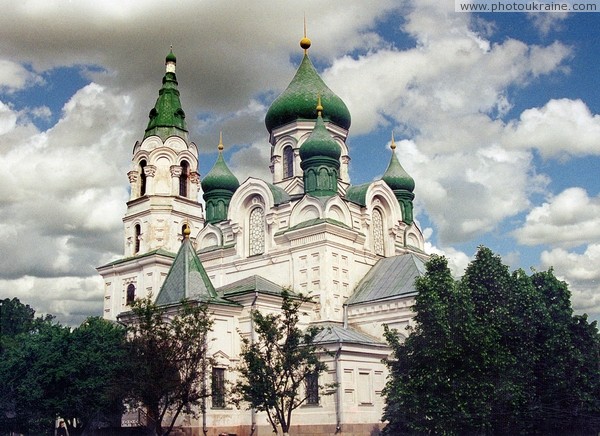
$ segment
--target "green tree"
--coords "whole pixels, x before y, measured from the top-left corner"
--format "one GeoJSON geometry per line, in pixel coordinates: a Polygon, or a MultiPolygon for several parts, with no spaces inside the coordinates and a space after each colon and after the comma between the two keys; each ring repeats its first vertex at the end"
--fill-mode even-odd
{"type": "MultiPolygon", "coordinates": [[[[123,403],[126,393],[124,379],[129,363],[126,345],[126,330],[119,324],[97,317],[90,317],[71,332],[67,353],[63,361],[66,381],[64,385],[63,394],[65,398],[64,406],[59,412],[60,416],[67,419],[69,423],[77,422],[78,430],[82,430],[91,425],[100,426],[113,426],[120,425],[120,418],[123,411],[123,403]]],[[[74,433],[72,426],[69,433],[74,433]]]]}
{"type": "Polygon", "coordinates": [[[48,319],[35,319],[29,331],[19,333],[13,337],[12,345],[4,349],[0,361],[0,415],[0,423],[9,430],[27,434],[47,434],[53,431],[55,418],[58,416],[58,412],[66,402],[63,390],[67,380],[63,362],[67,354],[70,329],[48,319]]]}
{"type": "MultiPolygon", "coordinates": [[[[303,295],[292,295],[286,289],[281,294],[282,298],[281,312],[264,315],[258,311],[253,311],[252,316],[256,338],[242,336],[241,364],[239,368],[239,379],[234,388],[234,402],[238,405],[242,402],[248,402],[249,408],[266,412],[269,422],[277,434],[279,426],[284,435],[288,434],[291,423],[292,412],[307,401],[308,395],[305,385],[309,377],[317,377],[327,369],[327,365],[319,360],[320,348],[315,342],[315,338],[321,329],[310,325],[304,332],[299,326],[302,305],[311,302],[310,297],[303,295]]],[[[334,385],[319,385],[319,391],[334,385]]]]}
{"type": "Polygon", "coordinates": [[[585,317],[573,317],[567,285],[555,278],[552,271],[527,275],[521,270],[511,273],[498,256],[481,246],[459,282],[454,281],[444,258],[435,256],[428,262],[426,274],[416,281],[417,295],[414,308],[416,325],[404,343],[396,331],[386,330],[386,337],[393,351],[392,357],[388,362],[390,377],[385,389],[386,405],[383,419],[389,422],[384,432],[389,435],[423,433],[448,434],[553,434],[577,431],[598,431],[599,406],[598,333],[595,323],[589,323],[585,317]]]}
{"type": "Polygon", "coordinates": [[[132,316],[127,320],[129,333],[129,348],[131,364],[129,376],[130,384],[130,398],[134,404],[139,403],[145,406],[154,426],[155,432],[160,435],[170,433],[183,408],[191,413],[197,405],[203,407],[203,400],[206,396],[205,373],[208,359],[207,352],[207,338],[212,326],[207,305],[192,301],[184,301],[176,308],[160,307],[154,304],[151,297],[136,300],[132,308],[132,316]],[[168,416],[170,420],[166,429],[163,428],[163,420],[168,416]]]}
{"type": "Polygon", "coordinates": [[[121,412],[122,397],[114,387],[119,385],[121,365],[126,361],[124,344],[125,330],[116,324],[97,318],[90,318],[74,330],[54,322],[52,316],[36,317],[33,309],[13,298],[7,306],[3,300],[2,324],[6,324],[7,319],[13,323],[10,329],[4,329],[3,344],[0,359],[0,428],[25,434],[53,434],[55,419],[59,416],[65,419],[71,434],[78,434],[89,422],[121,412]],[[75,422],[79,424],[77,428],[72,427],[75,422]]]}
{"type": "Polygon", "coordinates": [[[600,368],[600,345],[596,322],[589,323],[586,316],[573,316],[567,284],[557,279],[551,270],[546,272],[538,272],[532,275],[532,282],[542,296],[547,312],[544,322],[540,327],[538,343],[539,358],[535,370],[538,407],[537,414],[538,426],[547,433],[559,428],[571,433],[578,431],[597,432],[600,427],[600,368]]]}

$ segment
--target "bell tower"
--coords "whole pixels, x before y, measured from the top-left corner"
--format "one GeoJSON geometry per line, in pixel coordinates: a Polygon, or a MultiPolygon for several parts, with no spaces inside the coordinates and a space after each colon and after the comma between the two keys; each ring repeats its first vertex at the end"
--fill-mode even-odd
{"type": "Polygon", "coordinates": [[[176,75],[176,57],[171,50],[165,59],[166,70],[156,103],[149,113],[149,121],[142,141],[134,144],[131,170],[127,173],[130,184],[130,197],[124,217],[124,258],[97,269],[105,280],[105,317],[114,319],[119,313],[128,309],[128,305],[137,297],[144,297],[150,293],[156,296],[175,254],[180,248],[186,225],[196,235],[204,225],[203,207],[198,202],[198,193],[200,185],[200,176],[198,172],[198,148],[189,138],[184,112],[182,108],[176,75]]]}

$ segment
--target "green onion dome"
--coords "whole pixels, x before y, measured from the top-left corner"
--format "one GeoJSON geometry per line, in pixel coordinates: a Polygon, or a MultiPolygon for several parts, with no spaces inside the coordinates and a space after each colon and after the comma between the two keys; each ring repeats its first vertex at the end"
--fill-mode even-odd
{"type": "Polygon", "coordinates": [[[265,122],[267,129],[270,133],[277,128],[297,120],[314,120],[315,116],[314,97],[320,94],[323,104],[327,109],[325,120],[333,123],[347,130],[349,129],[351,122],[351,117],[348,109],[343,100],[330,90],[317,72],[306,52],[311,43],[307,38],[303,38],[300,45],[306,50],[303,59],[294,77],[286,89],[271,105],[265,117],[265,122]]]}
{"type": "Polygon", "coordinates": [[[318,114],[315,126],[309,137],[305,141],[300,148],[299,153],[300,157],[303,162],[316,157],[323,158],[329,158],[337,162],[339,167],[339,161],[341,154],[341,149],[339,145],[327,130],[325,126],[322,114],[322,107],[319,102],[317,108],[318,114]]]}
{"type": "Polygon", "coordinates": [[[166,60],[166,64],[171,63],[169,62],[176,63],[176,57],[173,52],[171,46],[171,50],[169,54],[167,55],[166,60]]]}
{"type": "Polygon", "coordinates": [[[389,165],[382,178],[393,191],[407,191],[412,193],[415,188],[415,181],[404,169],[399,162],[395,152],[396,144],[392,135],[392,143],[390,147],[392,150],[392,156],[389,165]]]}
{"type": "Polygon", "coordinates": [[[223,146],[221,137],[219,145],[219,155],[213,167],[201,181],[201,185],[205,197],[210,194],[220,192],[225,194],[229,193],[232,194],[237,190],[240,185],[238,180],[228,167],[222,155],[223,146]]]}

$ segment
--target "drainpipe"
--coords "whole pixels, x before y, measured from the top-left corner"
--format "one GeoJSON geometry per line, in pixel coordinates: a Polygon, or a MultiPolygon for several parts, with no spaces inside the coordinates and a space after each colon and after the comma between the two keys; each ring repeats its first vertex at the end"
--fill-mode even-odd
{"type": "MultiPolygon", "coordinates": [[[[255,334],[253,318],[253,313],[255,309],[256,303],[258,296],[258,291],[255,291],[254,299],[251,304],[250,329],[251,328],[250,336],[251,344],[254,344],[255,340],[255,334]]],[[[256,428],[256,410],[253,408],[251,408],[251,427],[250,436],[254,435],[256,428]]]]}
{"type": "Polygon", "coordinates": [[[340,358],[342,347],[342,342],[340,341],[337,351],[335,355],[335,373],[336,393],[335,397],[336,415],[336,428],[335,432],[336,434],[341,432],[342,418],[342,402],[341,369],[340,358]]]}
{"type": "MultiPolygon", "coordinates": [[[[335,401],[336,411],[336,434],[341,432],[342,420],[342,387],[341,383],[342,377],[342,371],[341,366],[340,359],[342,348],[342,343],[340,340],[339,344],[338,349],[335,355],[335,368],[336,395],[335,401]]],[[[343,307],[343,328],[346,329],[348,328],[348,306],[345,302],[342,307],[343,307]]]]}
{"type": "Polygon", "coordinates": [[[206,382],[206,376],[207,376],[206,372],[207,368],[206,355],[208,349],[206,340],[207,339],[205,335],[204,342],[204,353],[205,357],[202,361],[202,401],[201,405],[202,415],[202,429],[205,436],[208,434],[207,422],[206,399],[206,393],[207,389],[206,382]]]}

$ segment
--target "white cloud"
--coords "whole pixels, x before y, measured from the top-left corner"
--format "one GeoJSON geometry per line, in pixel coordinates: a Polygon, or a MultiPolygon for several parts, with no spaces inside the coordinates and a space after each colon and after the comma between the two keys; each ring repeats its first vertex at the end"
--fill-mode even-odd
{"type": "Polygon", "coordinates": [[[552,13],[528,13],[528,16],[535,28],[537,28],[543,36],[549,35],[550,31],[554,31],[563,30],[562,21],[568,18],[569,14],[566,12],[554,12],[552,13]]]}
{"type": "Polygon", "coordinates": [[[398,157],[407,170],[417,181],[415,190],[418,201],[424,204],[424,209],[436,224],[438,236],[444,245],[471,239],[485,232],[493,230],[500,221],[516,214],[529,206],[529,195],[544,188],[547,182],[545,177],[534,174],[532,167],[532,157],[530,153],[522,151],[507,150],[496,144],[468,153],[459,152],[429,156],[422,152],[412,141],[399,141],[397,151],[398,157]]]}
{"type": "Polygon", "coordinates": [[[579,313],[585,312],[597,318],[600,314],[600,270],[598,267],[600,260],[600,244],[597,243],[588,245],[585,251],[581,254],[567,251],[561,248],[557,248],[549,251],[544,251],[541,256],[542,264],[544,268],[548,268],[553,267],[557,276],[569,283],[572,294],[572,301],[574,310],[579,313]]]}
{"type": "Polygon", "coordinates": [[[560,99],[553,99],[540,108],[532,108],[524,111],[521,115],[519,120],[510,123],[509,132],[505,138],[506,144],[510,146],[529,148],[536,148],[544,157],[551,157],[567,155],[579,156],[586,155],[599,155],[598,139],[600,135],[600,115],[592,113],[584,102],[580,100],[560,99]]]}
{"type": "Polygon", "coordinates": [[[435,246],[428,241],[425,241],[425,252],[429,254],[435,254],[443,256],[447,259],[449,268],[455,278],[461,277],[464,273],[468,265],[473,260],[468,255],[461,251],[457,250],[450,246],[441,248],[435,246]]]}
{"type": "Polygon", "coordinates": [[[17,113],[10,109],[7,105],[0,101],[0,135],[3,135],[9,132],[15,128],[17,120],[17,113]]]}
{"type": "MultiPolygon", "coordinates": [[[[0,166],[3,170],[0,174],[0,223],[0,252],[8,253],[0,269],[0,276],[4,278],[0,295],[11,295],[13,288],[32,289],[22,283],[38,283],[36,279],[66,276],[83,278],[96,276],[94,268],[121,250],[122,217],[127,199],[127,167],[135,133],[130,129],[132,104],[130,97],[115,94],[96,84],[90,84],[77,92],[64,107],[61,120],[47,132],[38,132],[30,127],[14,124],[11,130],[0,137],[0,166]],[[31,277],[31,281],[22,282],[25,277],[31,277]]],[[[59,294],[45,293],[46,305],[51,305],[61,298],[59,294]]]]}
{"type": "Polygon", "coordinates": [[[0,91],[5,91],[11,93],[24,88],[33,84],[39,84],[43,83],[42,77],[32,72],[31,72],[22,65],[18,63],[4,59],[0,59],[0,91]]]}
{"type": "Polygon", "coordinates": [[[100,276],[93,276],[85,278],[75,277],[43,278],[28,276],[12,280],[0,279],[0,298],[18,298],[23,304],[28,304],[36,310],[36,315],[50,314],[57,316],[57,320],[68,325],[77,326],[89,316],[102,316],[102,304],[103,300],[102,283],[100,276]]]}
{"type": "Polygon", "coordinates": [[[523,226],[513,232],[518,242],[525,245],[551,244],[566,247],[572,247],[591,242],[600,241],[600,197],[589,197],[586,191],[581,188],[569,188],[529,212],[523,226]]]}

